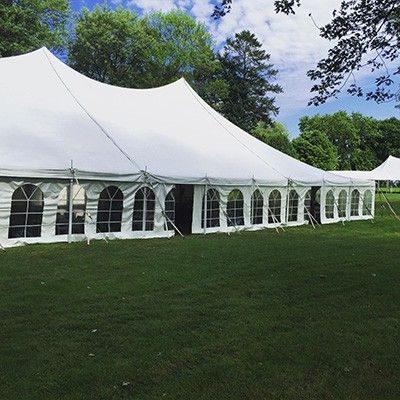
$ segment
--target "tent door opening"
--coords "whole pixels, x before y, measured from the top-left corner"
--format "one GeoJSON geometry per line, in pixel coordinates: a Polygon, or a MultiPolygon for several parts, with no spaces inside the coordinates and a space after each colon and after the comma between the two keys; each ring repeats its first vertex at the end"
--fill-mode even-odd
{"type": "Polygon", "coordinates": [[[194,193],[194,185],[176,185],[174,190],[175,196],[175,224],[182,234],[191,234],[192,230],[193,205],[194,193]]]}
{"type": "Polygon", "coordinates": [[[312,187],[311,190],[311,200],[310,213],[315,219],[318,223],[321,223],[321,204],[320,206],[321,200],[321,187],[312,187]]]}

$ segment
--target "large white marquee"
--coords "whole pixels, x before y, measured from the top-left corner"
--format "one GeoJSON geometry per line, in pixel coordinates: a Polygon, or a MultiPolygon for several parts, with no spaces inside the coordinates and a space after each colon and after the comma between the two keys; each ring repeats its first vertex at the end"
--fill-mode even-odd
{"type": "Polygon", "coordinates": [[[6,247],[25,243],[85,240],[100,238],[169,237],[177,231],[196,233],[221,232],[301,224],[316,220],[327,223],[343,220],[372,218],[374,213],[374,185],[372,181],[341,176],[312,167],[271,148],[231,123],[203,101],[184,79],[163,87],[148,89],[130,89],[111,86],[87,78],[67,66],[43,48],[25,55],[0,59],[0,245],[6,247]]]}

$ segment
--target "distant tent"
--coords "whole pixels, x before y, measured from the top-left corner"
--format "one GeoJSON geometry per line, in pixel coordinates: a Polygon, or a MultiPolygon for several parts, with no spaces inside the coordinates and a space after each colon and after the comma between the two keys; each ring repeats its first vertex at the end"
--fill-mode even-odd
{"type": "Polygon", "coordinates": [[[322,223],[372,218],[374,210],[364,216],[361,199],[358,205],[360,212],[349,212],[358,206],[351,201],[351,192],[356,189],[361,198],[370,189],[374,195],[374,184],[366,180],[355,180],[320,170],[287,156],[251,136],[224,118],[203,101],[184,79],[162,87],[150,89],[131,89],[116,87],[97,82],[82,75],[65,65],[46,49],[42,48],[26,55],[0,59],[0,246],[12,246],[26,243],[83,240],[106,238],[135,238],[168,237],[177,232],[208,233],[304,224],[309,222],[309,209],[319,215],[322,223]],[[347,194],[343,210],[338,211],[339,194],[344,190],[347,194]]]}
{"type": "Polygon", "coordinates": [[[390,156],[379,166],[371,171],[330,171],[344,177],[348,177],[358,179],[364,179],[376,181],[400,181],[400,158],[390,156]]]}

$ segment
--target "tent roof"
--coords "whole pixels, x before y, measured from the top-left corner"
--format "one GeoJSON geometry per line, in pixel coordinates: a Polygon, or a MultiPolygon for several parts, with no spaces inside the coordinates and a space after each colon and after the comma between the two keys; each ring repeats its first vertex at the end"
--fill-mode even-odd
{"type": "Polygon", "coordinates": [[[346,177],[352,177],[358,179],[365,179],[379,181],[395,181],[400,180],[400,158],[390,156],[379,166],[371,171],[331,171],[333,172],[346,177]]]}
{"type": "MultiPolygon", "coordinates": [[[[351,179],[317,169],[292,158],[259,141],[224,118],[203,101],[184,79],[163,87],[148,89],[131,89],[112,86],[92,80],[68,67],[46,49],[42,48],[26,55],[0,59],[0,176],[43,177],[69,177],[71,160],[80,177],[91,179],[126,180],[139,179],[144,171],[161,180],[172,183],[199,183],[207,180],[215,184],[251,184],[255,179],[259,184],[286,185],[289,179],[301,185],[318,186],[323,184],[342,185],[354,185],[351,179]]],[[[357,184],[370,184],[365,181],[357,184]]]]}

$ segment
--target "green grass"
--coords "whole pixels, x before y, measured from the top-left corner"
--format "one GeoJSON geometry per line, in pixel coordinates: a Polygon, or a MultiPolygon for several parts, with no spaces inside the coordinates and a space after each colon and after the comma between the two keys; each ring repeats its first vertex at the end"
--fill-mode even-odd
{"type": "MultiPolygon", "coordinates": [[[[288,229],[278,234],[273,230],[227,235],[194,236],[170,239],[102,242],[32,246],[8,250],[0,254],[0,399],[46,400],[75,399],[311,399],[400,399],[400,223],[378,205],[376,222],[359,222],[318,227],[315,231],[309,226],[288,229]]],[[[400,195],[390,195],[396,207],[400,211],[400,195]]]]}

